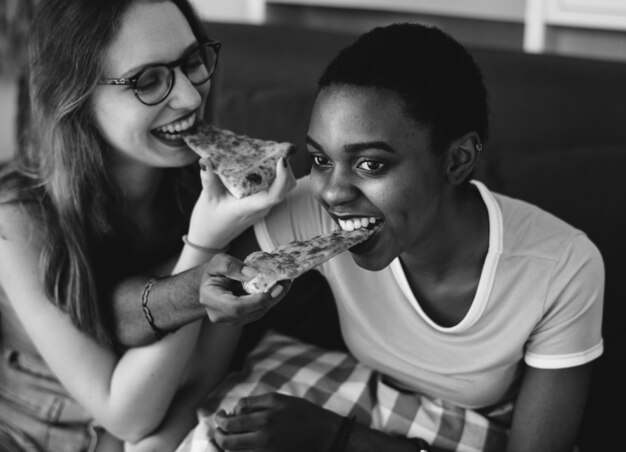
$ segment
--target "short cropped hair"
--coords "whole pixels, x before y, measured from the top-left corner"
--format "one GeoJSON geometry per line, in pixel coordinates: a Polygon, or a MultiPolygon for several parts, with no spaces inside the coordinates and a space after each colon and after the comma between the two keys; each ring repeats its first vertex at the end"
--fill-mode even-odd
{"type": "Polygon", "coordinates": [[[376,28],[364,34],[337,55],[330,63],[319,79],[318,86],[319,90],[335,85],[349,85],[388,90],[397,93],[405,102],[408,114],[418,122],[430,129],[433,148],[436,152],[444,149],[454,140],[470,132],[476,132],[482,142],[488,138],[488,117],[487,94],[482,73],[470,53],[452,37],[436,27],[409,23],[402,23],[376,28]]]}

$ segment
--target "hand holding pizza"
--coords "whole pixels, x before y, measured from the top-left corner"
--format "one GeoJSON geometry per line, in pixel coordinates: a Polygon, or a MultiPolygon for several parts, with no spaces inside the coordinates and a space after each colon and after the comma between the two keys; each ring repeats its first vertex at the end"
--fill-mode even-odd
{"type": "Polygon", "coordinates": [[[295,178],[285,158],[280,158],[276,165],[276,176],[269,188],[239,199],[233,196],[225,187],[217,175],[203,164],[201,175],[203,190],[197,201],[192,214],[188,235],[191,242],[209,248],[222,249],[238,235],[268,213],[272,206],[281,201],[296,185],[295,178]]]}
{"type": "Polygon", "coordinates": [[[264,316],[266,312],[281,300],[288,291],[291,284],[290,280],[281,281],[277,283],[267,292],[255,294],[248,294],[241,288],[241,282],[248,280],[258,274],[257,270],[244,265],[241,261],[229,255],[223,254],[216,254],[206,265],[200,287],[200,302],[205,308],[210,321],[214,323],[243,324],[251,322],[264,316]]]}

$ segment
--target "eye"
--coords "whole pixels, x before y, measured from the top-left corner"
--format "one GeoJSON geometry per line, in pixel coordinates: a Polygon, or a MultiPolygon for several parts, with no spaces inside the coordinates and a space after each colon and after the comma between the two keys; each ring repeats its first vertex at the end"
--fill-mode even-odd
{"type": "Polygon", "coordinates": [[[317,167],[325,167],[330,165],[330,160],[327,158],[318,154],[319,155],[312,155],[312,157],[313,165],[317,167]]]}
{"type": "Polygon", "coordinates": [[[205,65],[205,62],[198,51],[197,51],[192,54],[189,57],[185,62],[185,66],[190,69],[196,69],[200,67],[205,65]]]}
{"type": "Polygon", "coordinates": [[[141,74],[138,78],[136,82],[136,89],[141,92],[148,92],[153,90],[157,88],[163,81],[166,76],[167,69],[160,67],[158,68],[154,68],[147,70],[141,74]]]}
{"type": "Polygon", "coordinates": [[[370,172],[376,172],[380,171],[386,167],[386,165],[382,162],[374,160],[362,160],[357,164],[357,168],[370,172]]]}

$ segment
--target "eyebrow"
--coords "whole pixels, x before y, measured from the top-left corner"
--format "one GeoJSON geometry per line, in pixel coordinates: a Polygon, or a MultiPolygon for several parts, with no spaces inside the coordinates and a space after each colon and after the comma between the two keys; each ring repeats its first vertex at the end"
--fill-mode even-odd
{"type": "Polygon", "coordinates": [[[156,62],[152,62],[140,65],[130,69],[124,72],[120,78],[129,79],[135,77],[140,72],[147,67],[157,65],[170,63],[171,61],[175,61],[199,45],[198,41],[195,41],[190,44],[180,53],[179,57],[172,60],[168,62],[161,62],[163,61],[156,62]]]}
{"type": "MultiPolygon", "coordinates": [[[[365,150],[372,149],[376,149],[391,153],[395,153],[394,148],[390,146],[387,142],[381,141],[368,141],[366,142],[355,143],[344,146],[344,150],[349,153],[357,153],[365,150]]],[[[307,135],[305,142],[309,145],[318,150],[321,151],[323,150],[322,146],[314,140],[309,136],[307,135]]]]}

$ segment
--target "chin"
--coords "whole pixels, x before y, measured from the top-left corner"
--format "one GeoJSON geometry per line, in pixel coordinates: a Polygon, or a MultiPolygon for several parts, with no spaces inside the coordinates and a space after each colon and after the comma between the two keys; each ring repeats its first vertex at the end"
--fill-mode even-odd
{"type": "Polygon", "coordinates": [[[384,269],[391,263],[393,259],[384,259],[379,255],[371,256],[360,254],[351,253],[353,259],[356,264],[360,267],[366,270],[371,271],[379,271],[384,269]]]}
{"type": "Polygon", "coordinates": [[[180,167],[187,166],[197,161],[198,161],[199,157],[196,153],[192,151],[187,147],[182,147],[174,153],[171,153],[170,159],[168,157],[170,167],[180,167]]]}

